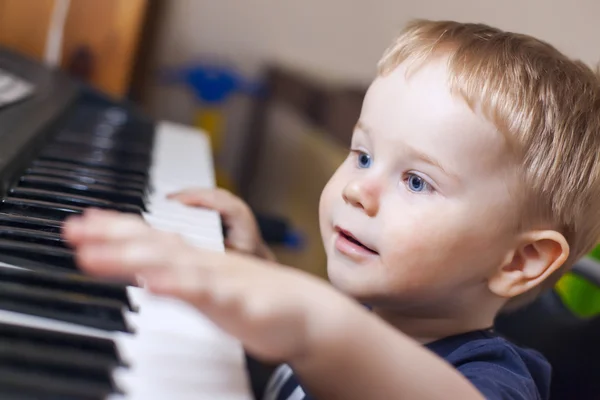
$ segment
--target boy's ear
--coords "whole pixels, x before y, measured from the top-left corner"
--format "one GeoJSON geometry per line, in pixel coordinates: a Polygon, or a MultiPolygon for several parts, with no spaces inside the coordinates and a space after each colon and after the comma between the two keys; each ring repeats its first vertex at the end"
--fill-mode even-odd
{"type": "Polygon", "coordinates": [[[516,247],[507,256],[505,261],[499,270],[489,279],[488,284],[489,289],[498,296],[505,298],[512,298],[526,292],[540,284],[562,266],[569,256],[569,246],[563,235],[553,230],[527,232],[522,235],[516,247]]]}

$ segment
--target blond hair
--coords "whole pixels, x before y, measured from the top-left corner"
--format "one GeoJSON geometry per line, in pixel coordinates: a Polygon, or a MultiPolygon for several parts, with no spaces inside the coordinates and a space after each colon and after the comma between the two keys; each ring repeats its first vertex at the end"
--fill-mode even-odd
{"type": "Polygon", "coordinates": [[[386,51],[379,63],[379,73],[385,75],[403,63],[409,63],[409,68],[414,68],[436,56],[447,56],[450,90],[463,98],[474,111],[481,111],[507,139],[511,148],[519,158],[522,168],[524,212],[523,225],[538,226],[549,225],[563,234],[570,246],[570,255],[564,267],[544,287],[553,284],[561,273],[595,246],[600,236],[600,83],[597,73],[580,61],[572,60],[547,43],[526,35],[507,32],[486,25],[441,21],[416,20],[410,23],[399,37],[386,51]]]}

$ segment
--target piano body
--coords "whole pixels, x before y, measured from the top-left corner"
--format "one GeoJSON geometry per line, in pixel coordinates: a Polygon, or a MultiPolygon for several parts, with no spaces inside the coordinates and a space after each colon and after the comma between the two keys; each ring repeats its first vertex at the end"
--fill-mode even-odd
{"type": "Polygon", "coordinates": [[[186,126],[151,120],[124,102],[115,102],[85,85],[11,52],[0,50],[0,400],[31,399],[89,400],[112,399],[166,400],[201,399],[245,400],[251,397],[241,344],[220,330],[190,305],[173,299],[154,296],[138,287],[86,276],[77,270],[70,250],[60,238],[61,220],[90,206],[140,214],[155,228],[177,231],[193,244],[218,251],[223,251],[223,240],[219,215],[211,211],[191,208],[165,200],[166,193],[189,186],[214,186],[212,162],[209,143],[201,133],[186,126]]]}

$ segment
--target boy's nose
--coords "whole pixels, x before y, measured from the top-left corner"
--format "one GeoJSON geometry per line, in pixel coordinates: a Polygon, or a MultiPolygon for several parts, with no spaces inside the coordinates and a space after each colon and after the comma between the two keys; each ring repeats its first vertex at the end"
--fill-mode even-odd
{"type": "Polygon", "coordinates": [[[364,180],[353,180],[346,185],[342,194],[343,198],[346,203],[363,210],[368,216],[372,217],[376,215],[378,211],[379,205],[380,188],[373,182],[368,182],[364,180]]]}

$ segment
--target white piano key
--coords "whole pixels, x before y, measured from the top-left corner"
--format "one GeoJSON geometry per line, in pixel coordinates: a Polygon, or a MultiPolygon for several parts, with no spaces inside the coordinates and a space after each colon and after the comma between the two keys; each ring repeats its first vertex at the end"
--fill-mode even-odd
{"type": "MultiPolygon", "coordinates": [[[[110,400],[215,400],[249,400],[253,398],[248,380],[243,349],[239,341],[219,328],[193,306],[177,299],[153,295],[142,288],[128,287],[128,293],[132,303],[140,309],[138,313],[123,310],[127,322],[134,327],[134,333],[110,332],[56,320],[0,310],[0,322],[110,339],[114,341],[121,355],[131,367],[114,370],[114,378],[125,391],[125,395],[111,396],[110,400]]],[[[166,197],[167,193],[192,187],[211,187],[215,185],[209,142],[203,134],[192,128],[167,122],[158,124],[152,167],[150,171],[151,183],[155,190],[150,198],[149,207],[143,218],[155,228],[178,233],[192,245],[215,251],[224,251],[220,216],[213,211],[185,206],[166,197]]]]}
{"type": "MultiPolygon", "coordinates": [[[[142,318],[135,322],[141,325],[156,348],[156,341],[170,345],[158,346],[163,356],[157,356],[157,349],[134,358],[144,357],[144,362],[136,362],[136,373],[121,372],[120,376],[129,379],[127,399],[159,400],[164,398],[179,399],[217,399],[248,400],[252,398],[246,370],[243,348],[237,340],[221,330],[192,306],[179,300],[154,296],[140,290],[133,290],[132,297],[143,305],[142,318]],[[157,383],[149,386],[145,379],[139,377],[158,374],[162,379],[152,380],[157,383]],[[149,366],[153,361],[161,364],[160,370],[149,366]]],[[[179,233],[193,245],[218,252],[224,249],[220,216],[214,211],[186,206],[178,202],[166,198],[167,194],[193,187],[214,187],[214,173],[209,140],[201,132],[186,126],[165,122],[159,123],[150,177],[154,191],[150,199],[149,210],[144,216],[147,222],[156,228],[179,233]]],[[[142,342],[137,342],[136,349],[143,349],[142,342]]]]}
{"type": "Polygon", "coordinates": [[[145,215],[145,220],[153,225],[153,226],[158,227],[158,226],[167,228],[169,227],[182,228],[187,230],[191,233],[198,235],[204,235],[209,238],[213,238],[212,234],[220,225],[210,223],[206,225],[195,221],[181,221],[176,219],[170,218],[157,218],[152,215],[145,215]]]}

